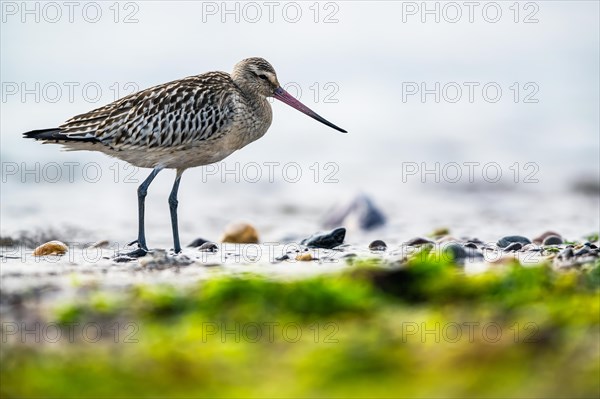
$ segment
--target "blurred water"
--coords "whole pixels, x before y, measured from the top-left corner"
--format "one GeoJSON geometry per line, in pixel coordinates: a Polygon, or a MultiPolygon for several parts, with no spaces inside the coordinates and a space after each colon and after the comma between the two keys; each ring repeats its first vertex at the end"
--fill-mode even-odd
{"type": "MultiPolygon", "coordinates": [[[[448,224],[458,234],[493,237],[505,233],[535,234],[550,227],[568,235],[580,235],[599,228],[598,197],[573,192],[573,185],[580,180],[599,182],[599,6],[597,2],[541,1],[533,9],[520,2],[517,24],[513,2],[499,2],[502,14],[498,23],[487,22],[480,11],[489,2],[481,2],[470,24],[464,6],[462,19],[455,23],[425,15],[408,13],[417,2],[320,2],[317,24],[312,3],[298,3],[303,16],[294,24],[276,12],[270,23],[264,4],[259,2],[264,17],[253,24],[242,3],[227,3],[240,14],[207,13],[221,2],[134,2],[136,9],[121,8],[117,24],[109,4],[102,3],[102,18],[91,24],[76,13],[72,24],[65,17],[54,24],[42,15],[38,24],[29,16],[3,14],[1,49],[2,101],[0,135],[2,165],[1,234],[69,224],[85,230],[84,239],[132,240],[136,229],[136,187],[149,171],[133,171],[99,153],[64,153],[56,146],[40,144],[20,138],[23,131],[55,126],[73,115],[100,106],[129,92],[130,87],[141,88],[209,70],[230,70],[234,63],[247,56],[263,56],[274,64],[281,82],[323,116],[351,132],[344,136],[279,103],[274,104],[274,122],[266,137],[233,155],[218,170],[192,170],[185,173],[180,192],[181,228],[184,242],[201,235],[215,240],[229,220],[246,219],[256,224],[266,240],[315,231],[328,207],[362,191],[370,194],[389,216],[390,227],[378,233],[396,241],[448,224]],[[503,91],[497,103],[486,100],[480,88],[489,83],[503,91]],[[24,96],[22,89],[34,89],[36,84],[62,87],[61,97],[40,89],[24,96]],[[408,89],[432,89],[440,83],[440,102],[434,95],[408,95],[408,89]],[[251,183],[251,162],[258,162],[263,178],[251,183]],[[59,164],[62,177],[54,184],[52,180],[53,161],[59,164]],[[277,165],[272,183],[267,177],[267,161],[277,165]],[[82,91],[86,84],[101,88],[101,96],[82,91]],[[452,184],[454,163],[460,166],[461,178],[452,184]],[[462,99],[453,104],[455,86],[462,88],[462,99]],[[472,103],[465,82],[476,84],[472,103]],[[132,10],[138,23],[122,23],[132,10]],[[74,162],[72,184],[67,176],[69,162],[74,162]],[[476,168],[473,182],[468,178],[469,164],[476,168]],[[491,178],[497,168],[503,173],[498,182],[491,178]],[[303,177],[296,183],[293,172],[299,168],[303,177]],[[222,175],[223,168],[235,169],[239,172],[222,175]],[[530,14],[538,23],[522,22],[530,14]],[[94,173],[98,167],[102,174],[97,182],[94,173]],[[338,22],[323,23],[327,15],[338,22]],[[67,85],[75,87],[70,99],[67,85]]],[[[152,186],[148,200],[148,236],[153,245],[170,245],[166,199],[174,174],[163,171],[152,186]]],[[[429,6],[443,8],[447,3],[428,2],[429,6]]],[[[282,9],[291,3],[278,3],[282,9]]]]}

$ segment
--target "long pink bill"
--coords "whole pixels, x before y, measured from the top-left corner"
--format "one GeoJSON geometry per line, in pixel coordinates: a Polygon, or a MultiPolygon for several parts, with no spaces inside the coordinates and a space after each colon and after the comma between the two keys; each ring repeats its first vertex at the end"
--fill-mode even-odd
{"type": "Polygon", "coordinates": [[[280,87],[275,90],[273,97],[294,108],[316,120],[326,125],[343,133],[347,133],[347,131],[338,127],[325,119],[307,107],[283,89],[280,87]]]}

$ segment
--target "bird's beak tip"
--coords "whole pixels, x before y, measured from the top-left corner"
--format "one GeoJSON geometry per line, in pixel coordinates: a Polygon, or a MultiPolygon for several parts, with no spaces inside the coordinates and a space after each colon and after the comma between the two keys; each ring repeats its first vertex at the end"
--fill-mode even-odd
{"type": "Polygon", "coordinates": [[[278,87],[273,93],[273,97],[296,109],[301,112],[322,123],[342,133],[347,133],[347,130],[342,129],[328,121],[323,118],[307,107],[288,93],[282,88],[278,87]]]}

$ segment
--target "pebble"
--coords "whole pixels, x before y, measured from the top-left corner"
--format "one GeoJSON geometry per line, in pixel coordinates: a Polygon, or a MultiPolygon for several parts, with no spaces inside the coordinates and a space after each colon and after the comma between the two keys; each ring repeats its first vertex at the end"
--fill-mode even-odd
{"type": "Polygon", "coordinates": [[[312,254],[310,253],[304,253],[297,256],[296,255],[296,260],[299,261],[312,261],[313,259],[312,254]]]}
{"type": "Polygon", "coordinates": [[[574,253],[572,248],[568,247],[559,253],[558,257],[565,260],[569,259],[573,257],[574,253]]]}
{"type": "Polygon", "coordinates": [[[372,251],[385,251],[387,248],[387,246],[385,242],[381,240],[375,240],[369,244],[369,249],[372,251]]]}
{"type": "Polygon", "coordinates": [[[477,249],[477,245],[473,242],[468,242],[464,244],[464,247],[468,248],[477,249]]]}
{"type": "Polygon", "coordinates": [[[67,245],[59,241],[51,241],[43,244],[34,249],[33,256],[59,255],[62,255],[69,251],[67,245]]]}
{"type": "Polygon", "coordinates": [[[329,232],[323,233],[318,233],[311,236],[301,241],[301,244],[308,247],[317,248],[331,249],[340,245],[343,244],[345,238],[346,230],[345,228],[338,228],[329,232]]]}
{"type": "Polygon", "coordinates": [[[189,244],[188,243],[188,247],[192,247],[194,248],[199,247],[208,242],[210,242],[209,241],[202,238],[198,238],[194,240],[189,244]]]}
{"type": "Polygon", "coordinates": [[[289,254],[282,254],[284,255],[275,258],[275,261],[281,262],[282,261],[290,259],[288,255],[289,254]]]}
{"type": "Polygon", "coordinates": [[[404,243],[405,245],[410,246],[418,246],[426,244],[433,244],[433,241],[429,240],[425,238],[420,237],[417,237],[413,238],[404,243]]]}
{"type": "Polygon", "coordinates": [[[528,244],[532,243],[531,242],[528,238],[521,236],[515,235],[513,236],[506,236],[497,241],[497,245],[502,248],[508,247],[510,244],[515,242],[519,243],[523,245],[528,244]]]}
{"type": "Polygon", "coordinates": [[[204,242],[198,249],[199,251],[206,252],[216,252],[218,251],[218,247],[215,243],[209,242],[204,242]]]}
{"type": "Polygon", "coordinates": [[[435,237],[439,237],[446,236],[450,234],[450,230],[448,228],[444,227],[440,227],[433,230],[430,236],[435,237]]]}
{"type": "Polygon", "coordinates": [[[453,257],[453,260],[458,262],[463,261],[467,258],[467,252],[463,246],[455,242],[453,242],[448,244],[443,247],[443,251],[446,253],[451,253],[453,257]]]}
{"type": "Polygon", "coordinates": [[[547,237],[552,236],[562,237],[560,234],[553,231],[547,231],[545,232],[534,238],[533,237],[533,242],[537,244],[542,244],[547,237]]]}
{"type": "Polygon", "coordinates": [[[356,224],[359,229],[364,230],[371,230],[382,226],[386,223],[386,219],[382,211],[376,206],[371,198],[363,193],[354,197],[349,204],[336,207],[330,212],[328,217],[324,220],[323,225],[326,228],[333,228],[342,225],[352,225],[356,224]]]}
{"type": "Polygon", "coordinates": [[[558,245],[563,244],[563,240],[560,236],[554,235],[550,235],[543,239],[542,245],[546,245],[544,246],[551,245],[558,245]]]}
{"type": "Polygon", "coordinates": [[[504,250],[507,251],[517,251],[522,249],[523,247],[523,245],[519,242],[512,242],[512,243],[505,247],[504,250]]]}
{"type": "Polygon", "coordinates": [[[251,225],[247,223],[234,223],[227,226],[223,235],[221,242],[233,243],[242,244],[252,244],[259,243],[259,240],[257,230],[251,225]]]}
{"type": "Polygon", "coordinates": [[[575,256],[581,256],[590,254],[590,250],[589,249],[584,247],[573,254],[575,256]]]}

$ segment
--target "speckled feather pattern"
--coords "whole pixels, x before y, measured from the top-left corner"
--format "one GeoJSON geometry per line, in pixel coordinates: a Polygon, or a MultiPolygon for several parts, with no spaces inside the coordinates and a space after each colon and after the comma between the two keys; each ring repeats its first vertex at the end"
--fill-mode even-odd
{"type": "Polygon", "coordinates": [[[229,74],[222,72],[211,72],[159,85],[133,94],[107,105],[70,119],[59,127],[60,134],[66,136],[69,141],[59,141],[70,150],[97,150],[126,161],[140,167],[159,167],[184,169],[216,162],[264,135],[271,124],[272,116],[270,105],[265,97],[252,90],[245,90],[236,83],[229,74]],[[72,139],[95,138],[97,142],[83,142],[72,139]]]}

